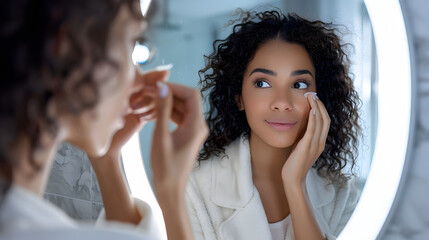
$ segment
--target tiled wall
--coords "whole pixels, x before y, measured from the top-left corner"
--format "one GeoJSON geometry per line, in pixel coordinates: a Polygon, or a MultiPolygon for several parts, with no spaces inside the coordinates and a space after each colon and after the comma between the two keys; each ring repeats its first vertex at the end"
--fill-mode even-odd
{"type": "Polygon", "coordinates": [[[393,218],[388,227],[386,232],[381,239],[392,240],[420,240],[429,239],[429,135],[429,16],[428,12],[429,8],[429,1],[425,0],[402,0],[409,21],[414,42],[417,84],[416,88],[417,90],[417,121],[414,141],[415,145],[412,154],[408,176],[406,179],[404,190],[401,194],[398,207],[394,213],[393,218]]]}
{"type": "Polygon", "coordinates": [[[68,144],[63,144],[60,147],[55,157],[55,161],[53,165],[45,194],[45,198],[52,202],[56,205],[60,207],[73,218],[78,219],[91,220],[96,219],[103,206],[99,188],[96,176],[85,153],[68,144]]]}

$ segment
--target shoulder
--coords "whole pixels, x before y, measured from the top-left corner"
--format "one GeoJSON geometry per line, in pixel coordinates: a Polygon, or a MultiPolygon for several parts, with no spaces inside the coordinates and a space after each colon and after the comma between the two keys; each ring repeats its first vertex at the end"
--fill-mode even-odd
{"type": "Polygon", "coordinates": [[[192,172],[187,185],[187,192],[195,197],[199,196],[207,200],[209,199],[222,206],[225,201],[229,202],[237,200],[241,205],[242,199],[247,198],[253,191],[251,171],[250,150],[249,150],[247,138],[240,137],[228,145],[225,149],[225,153],[221,154],[218,156],[211,156],[209,159],[196,163],[195,169],[192,172]],[[229,198],[226,201],[227,196],[234,198],[233,200],[229,198]]]}
{"type": "Polygon", "coordinates": [[[208,179],[211,174],[213,174],[213,171],[219,171],[223,173],[232,174],[236,171],[243,165],[243,161],[245,162],[250,158],[250,154],[247,137],[241,136],[235,140],[225,147],[225,152],[218,155],[219,156],[214,155],[210,156],[207,160],[198,161],[195,165],[193,170],[191,174],[191,178],[195,178],[197,180],[208,179]]]}
{"type": "Polygon", "coordinates": [[[0,239],[19,240],[52,240],[57,240],[60,235],[62,240],[66,240],[83,239],[81,240],[90,239],[103,239],[107,240],[124,239],[134,240],[155,239],[160,239],[149,235],[131,231],[127,231],[115,229],[102,229],[87,227],[83,227],[79,228],[62,228],[40,229],[34,229],[25,231],[15,232],[9,232],[4,234],[0,234],[0,239]]]}
{"type": "Polygon", "coordinates": [[[347,202],[348,205],[356,205],[361,193],[361,191],[356,182],[357,181],[357,177],[352,176],[343,183],[338,184],[334,184],[337,194],[337,198],[343,201],[347,202]]]}
{"type": "Polygon", "coordinates": [[[320,206],[331,205],[342,205],[348,202],[350,204],[356,204],[360,194],[360,190],[356,185],[356,178],[352,177],[342,182],[332,181],[325,177],[319,175],[316,169],[312,168],[308,173],[306,182],[307,188],[310,198],[316,207],[320,206]]]}
{"type": "Polygon", "coordinates": [[[341,182],[331,181],[325,177],[319,175],[316,169],[312,169],[307,176],[307,188],[309,197],[312,204],[316,211],[315,212],[316,217],[324,233],[329,235],[336,236],[341,232],[354,210],[360,195],[360,191],[355,183],[356,179],[354,177],[341,182]]]}

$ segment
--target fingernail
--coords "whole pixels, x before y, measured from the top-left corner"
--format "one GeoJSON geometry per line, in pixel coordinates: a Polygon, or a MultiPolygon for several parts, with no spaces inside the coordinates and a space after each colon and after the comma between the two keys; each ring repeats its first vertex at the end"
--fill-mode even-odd
{"type": "Polygon", "coordinates": [[[316,109],[313,109],[313,115],[316,115],[316,109]]]}
{"type": "Polygon", "coordinates": [[[304,92],[304,97],[307,98],[309,94],[313,94],[313,92],[306,92],[305,94],[304,92]]]}
{"type": "Polygon", "coordinates": [[[306,97],[307,98],[310,93],[312,95],[314,100],[315,100],[319,99],[316,92],[306,92],[305,94],[304,92],[304,97],[306,97]]]}
{"type": "Polygon", "coordinates": [[[168,92],[168,86],[163,82],[158,81],[157,83],[156,83],[159,88],[159,93],[161,98],[165,98],[167,96],[168,92]]]}
{"type": "Polygon", "coordinates": [[[164,71],[171,70],[174,65],[170,63],[170,64],[156,66],[154,69],[154,70],[159,71],[164,71]]]}
{"type": "Polygon", "coordinates": [[[312,93],[313,97],[314,100],[318,100],[319,99],[316,92],[314,92],[312,93]]]}

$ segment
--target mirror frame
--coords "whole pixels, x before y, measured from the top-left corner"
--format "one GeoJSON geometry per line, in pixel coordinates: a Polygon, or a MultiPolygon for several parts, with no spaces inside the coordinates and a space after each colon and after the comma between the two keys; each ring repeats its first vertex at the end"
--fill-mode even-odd
{"type": "MultiPolygon", "coordinates": [[[[414,138],[415,118],[415,82],[412,58],[412,48],[408,41],[410,37],[407,33],[400,0],[364,0],[374,33],[378,65],[378,125],[375,149],[370,171],[359,201],[350,219],[337,239],[375,239],[382,233],[390,219],[397,204],[398,193],[402,190],[407,167],[410,157],[414,138]],[[403,141],[391,141],[396,139],[406,139],[403,141]],[[366,227],[362,231],[362,226],[366,227]]],[[[124,147],[121,152],[123,160],[124,169],[131,193],[136,197],[145,201],[151,206],[155,217],[162,232],[163,238],[167,240],[161,209],[157,203],[146,174],[140,149],[139,133],[136,133],[124,147]]]]}
{"type": "Polygon", "coordinates": [[[412,53],[413,52],[411,36],[406,27],[400,0],[364,0],[370,19],[374,35],[378,65],[378,126],[373,159],[368,177],[359,201],[350,219],[337,239],[375,239],[382,234],[391,218],[398,203],[399,194],[403,186],[409,160],[411,158],[415,127],[415,111],[416,95],[412,53]],[[404,141],[397,141],[397,139],[404,139],[404,141]]]}

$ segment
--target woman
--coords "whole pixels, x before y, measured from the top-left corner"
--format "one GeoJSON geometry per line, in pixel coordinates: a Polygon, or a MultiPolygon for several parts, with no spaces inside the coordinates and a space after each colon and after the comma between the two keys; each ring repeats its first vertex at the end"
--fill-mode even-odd
{"type": "Polygon", "coordinates": [[[284,15],[276,11],[244,13],[230,35],[224,40],[215,40],[213,53],[206,58],[206,67],[200,71],[202,90],[209,98],[209,109],[207,117],[210,133],[199,156],[199,165],[191,174],[186,193],[187,202],[195,238],[202,239],[335,239],[345,225],[353,210],[358,198],[358,192],[353,183],[353,175],[342,172],[347,164],[352,170],[356,157],[356,147],[359,130],[357,109],[359,100],[348,71],[348,59],[332,25],[318,21],[311,22],[295,15],[284,15]]]}
{"type": "Polygon", "coordinates": [[[143,33],[147,24],[141,12],[139,0],[78,0],[12,1],[2,2],[0,33],[1,37],[1,105],[0,178],[2,190],[0,210],[0,237],[7,239],[56,239],[60,236],[65,239],[158,239],[159,235],[150,209],[147,204],[132,197],[128,191],[119,160],[121,146],[146,122],[157,118],[153,141],[152,162],[155,192],[164,216],[169,239],[191,239],[192,235],[184,203],[184,190],[191,167],[206,134],[206,126],[202,117],[198,91],[178,85],[165,83],[168,71],[162,70],[141,74],[132,63],[131,54],[136,41],[143,33]],[[97,228],[80,225],[42,198],[55,152],[62,142],[69,142],[87,153],[98,178],[105,208],[105,224],[97,228]],[[174,132],[169,131],[170,118],[179,126],[174,132]]]}

